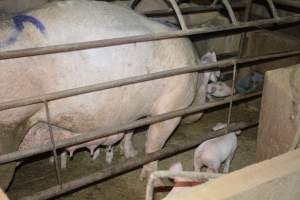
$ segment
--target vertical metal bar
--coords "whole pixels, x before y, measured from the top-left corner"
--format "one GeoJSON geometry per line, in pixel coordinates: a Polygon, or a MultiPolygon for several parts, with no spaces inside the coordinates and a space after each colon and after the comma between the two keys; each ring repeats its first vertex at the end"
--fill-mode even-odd
{"type": "Polygon", "coordinates": [[[237,68],[237,64],[235,63],[233,67],[233,77],[232,82],[231,93],[229,107],[227,122],[227,125],[226,132],[229,133],[229,125],[231,121],[232,112],[233,98],[235,85],[236,75],[237,68]]]}
{"type": "Polygon", "coordinates": [[[217,5],[215,4],[217,4],[219,0],[214,0],[212,4],[210,5],[213,7],[217,5]]]}
{"type": "Polygon", "coordinates": [[[274,18],[278,19],[279,17],[277,10],[274,4],[273,0],[267,0],[268,3],[270,7],[272,14],[274,18]]]}
{"type": "Polygon", "coordinates": [[[141,0],[130,0],[128,3],[128,8],[132,9],[133,11],[135,8],[141,0]]]}
{"type": "Polygon", "coordinates": [[[45,99],[44,101],[45,108],[46,114],[46,118],[48,126],[48,128],[52,145],[53,149],[54,160],[56,172],[58,183],[61,187],[62,186],[62,182],[61,173],[58,161],[57,150],[56,148],[54,136],[52,126],[50,125],[51,123],[50,113],[49,110],[48,103],[45,99]]]}
{"type": "MultiPolygon", "coordinates": [[[[244,52],[246,42],[246,38],[247,32],[243,32],[241,35],[239,45],[238,59],[240,59],[242,56],[244,52]]],[[[246,22],[250,19],[250,16],[252,5],[253,0],[247,0],[246,5],[245,12],[244,16],[243,21],[246,22]]]]}
{"type": "Polygon", "coordinates": [[[228,0],[222,0],[223,3],[228,13],[233,24],[238,24],[238,20],[237,20],[233,10],[228,0]]]}
{"type": "Polygon", "coordinates": [[[186,30],[188,29],[187,27],[184,19],[180,9],[176,1],[177,0],[169,0],[174,10],[179,22],[182,29],[182,30],[186,30]]]}

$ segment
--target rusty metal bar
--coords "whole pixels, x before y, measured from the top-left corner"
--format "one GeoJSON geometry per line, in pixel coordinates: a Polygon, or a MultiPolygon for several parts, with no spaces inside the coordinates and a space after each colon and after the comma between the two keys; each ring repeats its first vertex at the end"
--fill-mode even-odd
{"type": "Polygon", "coordinates": [[[138,76],[107,82],[77,88],[40,95],[21,99],[4,102],[0,103],[0,111],[18,107],[40,103],[43,103],[44,100],[49,101],[55,100],[72,96],[89,93],[97,91],[109,89],[136,83],[159,79],[182,74],[208,70],[216,68],[222,68],[231,66],[235,63],[239,64],[243,64],[258,61],[262,61],[298,55],[300,55],[300,50],[296,50],[294,51],[289,51],[253,57],[236,59],[230,59],[209,64],[201,65],[170,70],[138,76]]]}
{"type": "MultiPolygon", "coordinates": [[[[88,142],[89,141],[110,136],[114,135],[118,133],[144,126],[152,124],[170,119],[181,116],[196,113],[211,108],[227,104],[231,101],[228,98],[227,99],[220,101],[208,103],[204,104],[200,106],[194,106],[184,109],[182,109],[170,112],[139,120],[116,127],[105,129],[98,128],[93,130],[89,132],[83,133],[78,136],[71,138],[59,141],[56,142],[56,149],[62,148],[80,143],[88,142]]],[[[51,151],[53,147],[49,144],[32,149],[20,151],[17,151],[0,156],[0,164],[2,164],[14,161],[33,156],[39,154],[51,151]]],[[[256,92],[244,95],[238,95],[234,96],[233,101],[239,101],[260,96],[261,95],[261,91],[256,92]]]]}
{"type": "Polygon", "coordinates": [[[175,12],[176,16],[178,20],[182,30],[186,30],[188,29],[187,27],[184,19],[180,9],[176,1],[177,0],[169,0],[169,1],[175,12]]]}
{"type": "Polygon", "coordinates": [[[275,3],[281,5],[288,6],[296,8],[300,8],[300,2],[295,0],[273,0],[274,2],[275,3]]]}
{"type": "Polygon", "coordinates": [[[156,171],[151,174],[147,184],[146,191],[146,196],[145,200],[153,200],[154,193],[155,181],[162,178],[174,178],[179,177],[188,178],[194,181],[200,181],[204,179],[210,180],[215,179],[221,176],[222,176],[222,174],[214,173],[201,172],[189,171],[173,172],[169,171],[165,171],[159,170],[160,171],[156,171]]]}
{"type": "Polygon", "coordinates": [[[273,0],[267,0],[267,2],[271,10],[273,17],[278,19],[279,17],[277,10],[274,4],[273,0]]]}
{"type": "Polygon", "coordinates": [[[232,23],[234,24],[238,24],[238,21],[232,8],[231,5],[228,0],[222,0],[222,2],[224,5],[228,13],[232,23]]]}
{"type": "Polygon", "coordinates": [[[44,104],[46,113],[46,117],[49,133],[51,141],[52,146],[52,150],[54,158],[54,163],[56,172],[57,180],[59,185],[62,185],[61,171],[59,165],[57,153],[57,149],[55,144],[55,140],[52,127],[50,124],[51,124],[51,120],[50,115],[48,103],[47,101],[44,101],[44,104]]]}
{"type": "Polygon", "coordinates": [[[89,49],[96,48],[127,44],[141,42],[152,41],[171,38],[185,37],[187,36],[204,34],[225,32],[236,30],[241,30],[246,28],[261,29],[262,27],[269,26],[275,24],[287,24],[291,23],[300,22],[300,16],[298,13],[297,15],[278,18],[266,19],[224,26],[220,26],[203,28],[197,28],[193,29],[164,32],[142,35],[123,37],[110,39],[106,39],[86,42],[74,43],[59,45],[50,46],[17,50],[8,51],[4,52],[0,52],[0,60],[15,58],[26,57],[58,53],[89,49]]]}
{"type": "MultiPolygon", "coordinates": [[[[156,160],[160,160],[166,158],[193,148],[197,146],[204,141],[211,138],[223,135],[227,132],[223,129],[224,130],[214,131],[210,132],[204,136],[202,135],[188,142],[183,143],[176,145],[171,145],[159,151],[150,154],[135,158],[129,159],[125,162],[121,162],[113,166],[107,168],[99,172],[94,173],[74,180],[63,184],[62,188],[59,186],[55,186],[45,190],[37,193],[34,195],[21,198],[21,200],[42,200],[51,198],[59,196],[63,194],[83,187],[104,180],[108,178],[113,177],[138,168],[145,164],[149,163],[156,160]]],[[[252,127],[258,124],[257,120],[253,122],[241,122],[231,126],[230,129],[232,131],[244,129],[252,127]]]]}
{"type": "MultiPolygon", "coordinates": [[[[189,7],[185,8],[181,8],[182,15],[183,14],[191,14],[204,12],[208,12],[224,10],[224,8],[222,5],[208,6],[203,5],[200,5],[198,6],[189,7]]],[[[174,10],[172,9],[161,9],[159,10],[145,11],[140,14],[142,14],[148,17],[166,16],[170,16],[175,14],[174,10]]],[[[233,3],[232,6],[233,9],[241,9],[245,7],[243,3],[239,2],[240,3],[233,3]]]]}

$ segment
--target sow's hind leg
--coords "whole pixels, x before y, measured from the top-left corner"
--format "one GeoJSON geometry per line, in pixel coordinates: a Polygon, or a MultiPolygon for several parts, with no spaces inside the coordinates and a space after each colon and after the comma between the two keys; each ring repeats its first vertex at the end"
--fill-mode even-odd
{"type": "MultiPolygon", "coordinates": [[[[165,143],[170,136],[178,125],[182,117],[177,117],[172,119],[171,119],[150,125],[147,135],[146,145],[145,149],[147,154],[155,152],[161,149],[165,144],[165,143]]],[[[171,93],[166,94],[162,97],[154,104],[154,108],[153,113],[155,115],[164,113],[176,110],[182,108],[187,107],[191,103],[192,99],[189,95],[191,93],[186,93],[186,89],[183,94],[181,89],[176,90],[171,93]]],[[[152,172],[157,170],[158,165],[158,161],[155,161],[143,166],[142,172],[139,179],[147,178],[152,172]]]]}

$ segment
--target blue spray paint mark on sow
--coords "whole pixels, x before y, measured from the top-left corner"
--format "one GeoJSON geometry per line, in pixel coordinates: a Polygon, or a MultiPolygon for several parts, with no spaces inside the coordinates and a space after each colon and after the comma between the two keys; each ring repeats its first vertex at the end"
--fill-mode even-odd
{"type": "Polygon", "coordinates": [[[24,29],[24,23],[30,23],[34,25],[36,29],[38,29],[44,36],[46,33],[46,29],[42,22],[35,18],[35,17],[27,15],[18,15],[13,17],[14,27],[15,25],[14,30],[8,38],[2,42],[0,42],[0,48],[3,48],[12,45],[16,42],[18,37],[22,32],[24,29]]]}

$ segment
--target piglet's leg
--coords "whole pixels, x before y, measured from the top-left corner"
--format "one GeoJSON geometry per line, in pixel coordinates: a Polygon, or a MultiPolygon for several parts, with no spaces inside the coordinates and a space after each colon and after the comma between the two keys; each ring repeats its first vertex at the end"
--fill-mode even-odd
{"type": "Polygon", "coordinates": [[[231,153],[230,154],[226,160],[224,166],[223,174],[224,173],[228,173],[229,171],[230,164],[232,159],[233,159],[234,153],[234,151],[231,153]]]}
{"type": "Polygon", "coordinates": [[[112,146],[108,146],[106,149],[106,162],[110,164],[112,162],[113,156],[113,147],[112,146]]]}

